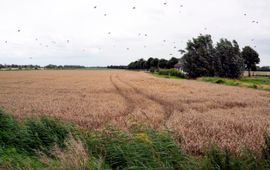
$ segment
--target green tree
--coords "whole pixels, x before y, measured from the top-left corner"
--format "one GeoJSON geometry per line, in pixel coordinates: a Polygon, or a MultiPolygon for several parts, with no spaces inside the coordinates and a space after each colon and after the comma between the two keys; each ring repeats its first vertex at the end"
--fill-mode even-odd
{"type": "Polygon", "coordinates": [[[151,64],[152,60],[154,60],[151,56],[145,63],[144,68],[148,70],[151,68],[151,64]]]}
{"type": "Polygon", "coordinates": [[[249,46],[245,46],[247,47],[244,47],[241,54],[244,59],[245,66],[248,71],[248,75],[251,76],[250,71],[256,71],[256,64],[259,64],[260,62],[259,54],[253,49],[249,46]]]}
{"type": "Polygon", "coordinates": [[[174,68],[175,64],[177,64],[179,61],[180,60],[174,57],[172,57],[167,63],[167,67],[168,69],[173,68],[174,68]]]}
{"type": "Polygon", "coordinates": [[[159,63],[159,67],[162,69],[165,69],[167,65],[168,61],[165,59],[160,59],[159,63]]]}
{"type": "Polygon", "coordinates": [[[139,61],[138,59],[138,64],[137,69],[146,69],[144,68],[146,61],[144,59],[140,59],[139,61]]]}
{"type": "Polygon", "coordinates": [[[204,76],[214,76],[214,52],[213,43],[211,37],[211,35],[201,35],[196,38],[193,38],[193,40],[188,41],[187,45],[186,50],[187,51],[181,59],[184,71],[187,72],[188,76],[192,78],[194,78],[204,76]]]}
{"type": "Polygon", "coordinates": [[[158,68],[159,68],[159,59],[158,58],[154,58],[150,63],[150,69],[151,67],[158,68]]]}
{"type": "Polygon", "coordinates": [[[239,78],[242,74],[244,70],[244,61],[241,55],[238,43],[234,40],[235,41],[231,42],[226,39],[221,39],[217,44],[215,50],[215,76],[233,78],[239,78]]]}

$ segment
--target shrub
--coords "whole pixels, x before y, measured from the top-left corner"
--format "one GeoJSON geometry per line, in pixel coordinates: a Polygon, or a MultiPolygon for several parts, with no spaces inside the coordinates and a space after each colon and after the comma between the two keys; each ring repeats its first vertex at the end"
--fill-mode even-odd
{"type": "Polygon", "coordinates": [[[216,83],[219,84],[224,84],[226,82],[224,81],[225,80],[220,79],[216,80],[216,83]]]}
{"type": "Polygon", "coordinates": [[[179,71],[175,69],[166,69],[164,70],[160,70],[159,69],[158,74],[161,75],[173,76],[181,78],[186,78],[185,72],[184,74],[182,71],[179,71]]]}

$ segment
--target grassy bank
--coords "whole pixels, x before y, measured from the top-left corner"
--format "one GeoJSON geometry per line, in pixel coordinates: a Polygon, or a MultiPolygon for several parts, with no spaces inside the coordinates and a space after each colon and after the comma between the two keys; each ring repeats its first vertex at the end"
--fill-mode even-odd
{"type": "Polygon", "coordinates": [[[36,118],[28,119],[22,122],[18,122],[10,115],[0,111],[0,167],[4,169],[91,169],[95,170],[102,169],[203,169],[238,169],[270,169],[270,138],[265,135],[265,143],[257,154],[247,150],[238,155],[231,154],[229,151],[223,151],[214,146],[207,149],[204,155],[187,155],[181,148],[181,144],[174,141],[173,133],[166,131],[158,131],[144,127],[135,125],[130,127],[129,132],[122,131],[112,127],[108,127],[98,131],[86,129],[80,129],[67,123],[49,118],[36,118]]]}
{"type": "Polygon", "coordinates": [[[256,76],[254,77],[244,77],[240,79],[231,79],[215,77],[204,77],[197,79],[199,80],[213,83],[222,84],[233,86],[238,86],[252,88],[264,90],[270,90],[270,77],[260,76],[256,76]]]}

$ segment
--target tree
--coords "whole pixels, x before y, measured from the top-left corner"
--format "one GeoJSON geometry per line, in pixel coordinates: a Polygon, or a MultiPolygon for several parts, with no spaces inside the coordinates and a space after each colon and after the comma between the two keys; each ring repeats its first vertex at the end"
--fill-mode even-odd
{"type": "Polygon", "coordinates": [[[187,73],[189,77],[194,78],[202,76],[214,76],[214,52],[213,43],[210,35],[201,35],[196,38],[193,38],[193,40],[188,41],[186,49],[187,52],[184,55],[181,60],[182,61],[183,69],[187,73]]]}
{"type": "Polygon", "coordinates": [[[151,65],[151,63],[153,59],[151,56],[145,63],[144,68],[148,70],[150,69],[151,65]]]}
{"type": "Polygon", "coordinates": [[[160,59],[157,58],[153,59],[150,63],[150,69],[151,67],[158,68],[159,68],[159,60],[160,59]]]}
{"type": "Polygon", "coordinates": [[[221,39],[217,44],[215,50],[215,76],[231,78],[238,78],[242,75],[244,68],[244,61],[241,55],[238,43],[234,40],[235,41],[231,42],[226,39],[221,39]]]}
{"type": "Polygon", "coordinates": [[[175,64],[177,64],[179,61],[180,60],[174,57],[172,57],[167,63],[167,67],[165,68],[171,69],[169,68],[174,68],[175,64]]]}
{"type": "Polygon", "coordinates": [[[247,47],[244,47],[241,54],[244,59],[245,66],[248,71],[248,75],[251,76],[250,71],[253,70],[251,71],[256,71],[256,64],[259,64],[260,62],[259,54],[253,49],[249,46],[245,46],[247,47]]]}
{"type": "Polygon", "coordinates": [[[144,59],[140,59],[139,61],[138,59],[138,64],[137,69],[146,69],[144,68],[146,61],[144,59]]]}
{"type": "Polygon", "coordinates": [[[160,59],[159,62],[159,66],[161,69],[165,69],[167,65],[168,61],[165,59],[160,59]]]}

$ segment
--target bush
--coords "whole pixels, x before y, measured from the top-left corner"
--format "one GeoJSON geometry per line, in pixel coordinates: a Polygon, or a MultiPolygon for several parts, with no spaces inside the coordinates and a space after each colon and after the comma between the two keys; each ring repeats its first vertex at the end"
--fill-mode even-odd
{"type": "Polygon", "coordinates": [[[224,81],[225,80],[220,79],[216,80],[216,83],[219,84],[224,84],[226,82],[224,81]]]}
{"type": "Polygon", "coordinates": [[[181,78],[186,78],[185,72],[184,74],[182,71],[179,71],[175,69],[167,69],[165,70],[160,70],[159,69],[158,74],[161,75],[173,76],[181,78]]]}

